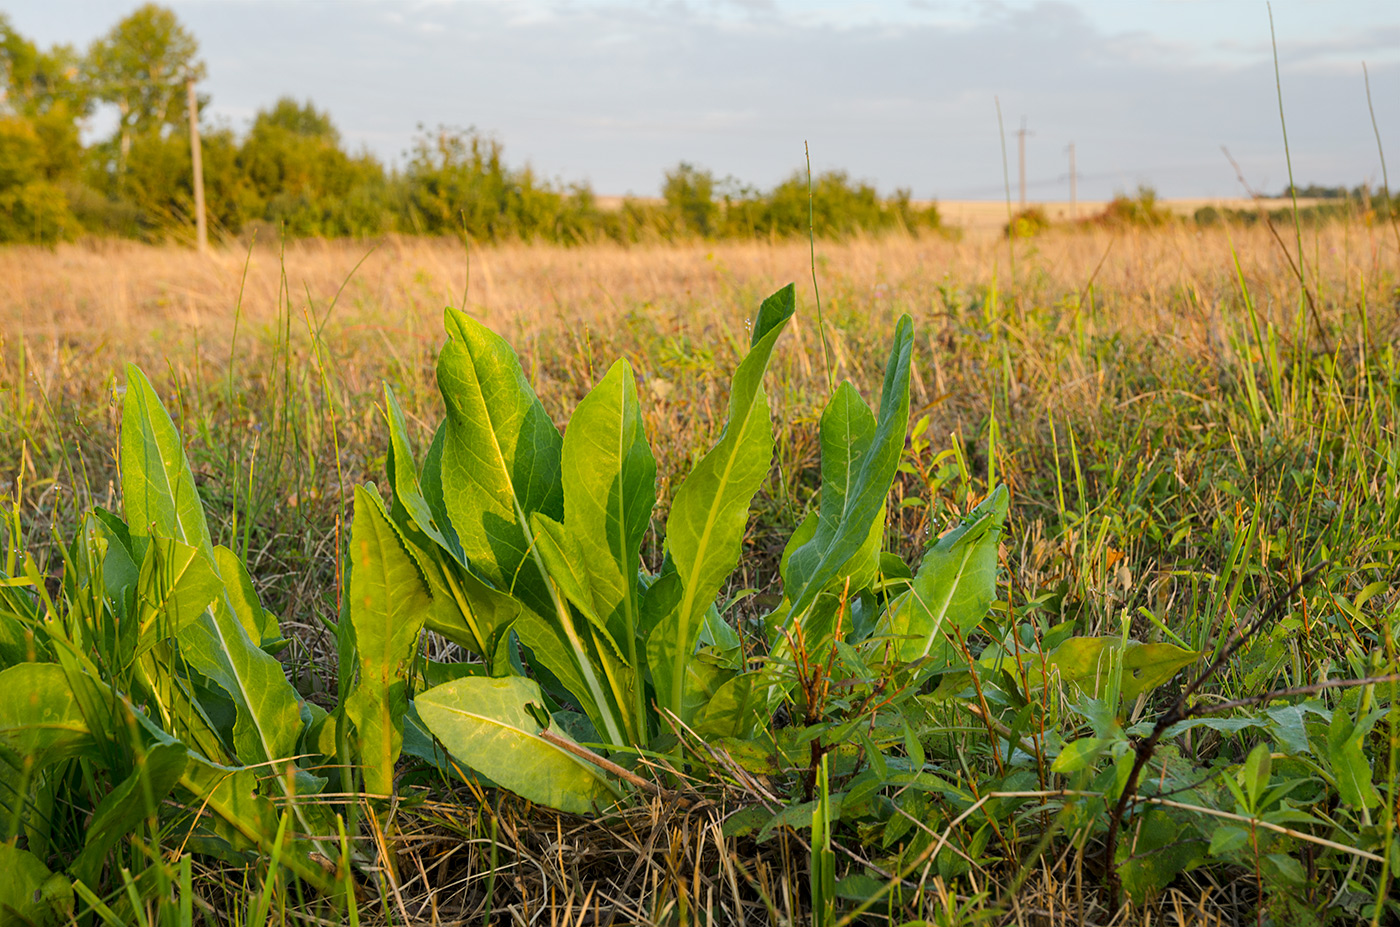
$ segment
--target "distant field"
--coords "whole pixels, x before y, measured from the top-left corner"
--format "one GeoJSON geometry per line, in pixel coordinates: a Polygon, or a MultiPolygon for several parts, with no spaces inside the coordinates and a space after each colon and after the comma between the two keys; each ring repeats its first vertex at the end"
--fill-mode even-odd
{"type": "MultiPolygon", "coordinates": [[[[922,209],[936,202],[944,223],[974,234],[993,232],[1000,233],[1007,223],[1007,204],[1004,200],[915,200],[913,205],[922,209]]],[[[1181,217],[1190,217],[1201,207],[1212,206],[1222,210],[1279,209],[1292,207],[1292,201],[1285,198],[1183,198],[1162,200],[1158,203],[1181,217]]],[[[1052,221],[1063,222],[1076,218],[1085,219],[1103,211],[1109,202],[1102,200],[1080,200],[1072,210],[1069,200],[1059,201],[1029,201],[1027,206],[1043,208],[1052,221]]],[[[600,196],[596,201],[605,210],[620,210],[625,198],[620,196],[600,196]]],[[[1329,201],[1320,199],[1301,198],[1298,202],[1299,209],[1329,201]]],[[[636,197],[637,202],[660,206],[665,201],[655,197],[636,197]]],[[[1012,211],[1019,209],[1019,203],[1013,198],[1012,211]]]]}
{"type": "MultiPolygon", "coordinates": [[[[937,204],[944,223],[974,233],[1001,232],[1007,222],[1007,206],[1005,201],[977,201],[939,200],[937,204]]],[[[1286,199],[1212,198],[1160,199],[1160,204],[1179,216],[1189,217],[1202,207],[1211,206],[1221,209],[1244,210],[1262,208],[1273,210],[1292,206],[1292,201],[1286,199]]],[[[1075,218],[1084,219],[1102,212],[1109,202],[1098,200],[1080,200],[1072,210],[1070,201],[1032,201],[1027,206],[1043,208],[1052,221],[1069,221],[1075,218]]],[[[1312,199],[1300,199],[1297,205],[1301,208],[1326,201],[1312,199]]],[[[1018,203],[1013,199],[1012,210],[1020,209],[1018,203]]]]}

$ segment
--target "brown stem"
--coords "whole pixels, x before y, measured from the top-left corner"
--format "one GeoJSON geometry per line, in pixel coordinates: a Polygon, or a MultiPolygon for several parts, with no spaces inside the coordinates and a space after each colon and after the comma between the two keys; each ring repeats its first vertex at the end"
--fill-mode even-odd
{"type": "Polygon", "coordinates": [[[561,737],[550,730],[543,730],[537,735],[543,740],[623,780],[655,797],[660,797],[682,809],[690,809],[696,803],[667,790],[585,747],[565,738],[561,737]]]}

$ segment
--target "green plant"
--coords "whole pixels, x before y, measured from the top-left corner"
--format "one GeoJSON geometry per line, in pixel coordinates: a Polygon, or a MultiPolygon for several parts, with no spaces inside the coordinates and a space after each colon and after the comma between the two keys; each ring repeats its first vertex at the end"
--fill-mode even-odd
{"type": "MultiPolygon", "coordinates": [[[[763,377],[778,337],[795,311],[791,285],[764,301],[755,320],[748,353],[734,374],[725,432],[675,492],[667,521],[664,560],[655,574],[646,571],[639,554],[655,500],[655,463],[645,438],[631,366],[620,360],[575,410],[562,438],[544,413],[507,343],[462,313],[448,310],[449,343],[438,360],[438,380],[448,412],[420,471],[412,457],[395,397],[386,390],[391,500],[387,510],[369,486],[356,491],[349,616],[358,644],[360,684],[345,706],[358,730],[378,791],[386,791],[403,730],[398,725],[419,626],[441,632],[475,656],[475,662],[444,670],[449,680],[414,699],[417,718],[460,762],[537,801],[579,811],[611,799],[614,787],[563,730],[623,754],[671,741],[671,728],[739,738],[770,730],[772,713],[800,687],[810,723],[825,722],[811,673],[796,658],[830,660],[838,638],[863,648],[867,685],[884,691],[877,676],[909,663],[936,670],[962,658],[943,640],[955,628],[964,634],[981,620],[993,595],[996,530],[1007,509],[1005,491],[932,549],[917,575],[881,556],[887,498],[902,455],[908,424],[912,324],[901,321],[887,367],[878,420],[848,382],[836,389],[821,420],[823,482],[819,506],[795,531],[782,560],[784,600],[765,620],[771,652],[755,670],[715,602],[738,563],[751,500],[770,471],[773,441],[763,377]],[[861,608],[859,627],[852,627],[851,606],[861,608]]],[[[823,751],[814,748],[807,790],[810,794],[823,751]]]]}
{"type": "MultiPolygon", "coordinates": [[[[127,880],[126,894],[166,893],[168,877],[156,848],[166,838],[232,859],[250,851],[277,857],[300,878],[329,887],[309,856],[330,830],[325,810],[313,800],[325,781],[296,762],[314,712],[293,690],[273,653],[283,645],[275,619],[260,606],[244,566],[229,549],[214,546],[178,434],[147,379],[129,366],[122,429],[123,518],[98,508],[87,515],[66,552],[59,594],[51,594],[31,557],[17,549],[20,528],[17,509],[7,526],[11,542],[0,587],[0,686],[30,696],[0,701],[0,810],[23,897],[16,910],[43,923],[65,915],[75,890],[90,899],[117,873],[105,864],[125,839],[145,848],[151,860],[127,880]],[[51,873],[41,860],[53,856],[68,861],[63,873],[51,873]],[[283,838],[288,819],[295,822],[296,837],[283,838]]],[[[120,910],[131,902],[121,894],[114,903],[120,910]]]]}
{"type": "Polygon", "coordinates": [[[1003,235],[1010,239],[1022,239],[1035,237],[1049,230],[1051,226],[1050,219],[1043,207],[1033,206],[1018,212],[1003,229],[1003,235]]]}

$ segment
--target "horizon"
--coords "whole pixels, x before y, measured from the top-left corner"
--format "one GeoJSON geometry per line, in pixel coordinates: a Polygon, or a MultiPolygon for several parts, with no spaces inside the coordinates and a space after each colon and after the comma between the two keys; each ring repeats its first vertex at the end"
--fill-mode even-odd
{"type": "MultiPolygon", "coordinates": [[[[682,161],[767,189],[802,167],[804,141],[811,146],[813,173],[839,169],[887,194],[904,187],[918,200],[1001,201],[1006,196],[996,105],[1000,103],[1012,199],[1018,199],[1017,131],[1025,118],[1027,201],[1069,199],[1067,145],[1075,143],[1081,201],[1104,200],[1146,184],[1165,199],[1238,197],[1245,194],[1221,148],[1227,147],[1253,188],[1272,195],[1288,186],[1267,8],[1262,4],[1186,0],[969,3],[922,0],[872,5],[837,0],[686,2],[439,2],[354,4],[185,0],[168,4],[197,40],[208,68],[206,121],[243,132],[256,112],[287,96],[329,112],[348,150],[368,150],[389,167],[401,166],[418,126],[473,126],[503,142],[506,161],[559,183],[586,182],[601,196],[655,196],[664,172],[682,161]]],[[[1273,5],[1294,178],[1299,185],[1381,185],[1383,176],[1361,72],[1367,62],[1381,141],[1400,152],[1400,82],[1400,11],[1391,3],[1294,0],[1273,5]]],[[[18,3],[8,12],[17,31],[44,47],[63,42],[81,50],[140,4],[85,0],[58,4],[18,3]]],[[[110,118],[100,112],[89,121],[88,138],[109,131],[110,118]]]]}

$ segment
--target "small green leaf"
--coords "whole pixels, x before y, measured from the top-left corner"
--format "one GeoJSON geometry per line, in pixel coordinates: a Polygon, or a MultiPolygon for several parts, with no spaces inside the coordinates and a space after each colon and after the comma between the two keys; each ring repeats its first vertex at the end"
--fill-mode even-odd
{"type": "Polygon", "coordinates": [[[1260,812],[1259,801],[1267,788],[1271,775],[1271,752],[1268,744],[1259,744],[1249,754],[1238,775],[1238,779],[1249,800],[1249,811],[1260,812]]]}
{"type": "Polygon", "coordinates": [[[1080,771],[1094,762],[1110,742],[1097,736],[1075,740],[1067,744],[1052,764],[1052,771],[1067,775],[1080,771]]]}

